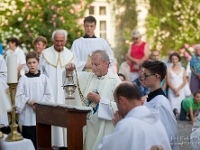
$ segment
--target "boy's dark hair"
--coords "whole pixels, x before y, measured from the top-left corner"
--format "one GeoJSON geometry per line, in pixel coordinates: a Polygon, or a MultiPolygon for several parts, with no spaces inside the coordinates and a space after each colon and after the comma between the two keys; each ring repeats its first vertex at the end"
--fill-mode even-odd
{"type": "Polygon", "coordinates": [[[118,76],[119,76],[123,77],[124,81],[126,80],[125,76],[123,75],[125,74],[119,73],[118,72],[118,76]]]}
{"type": "Polygon", "coordinates": [[[114,93],[117,99],[120,97],[118,96],[122,96],[126,98],[130,101],[135,100],[141,100],[141,95],[139,90],[137,86],[134,84],[130,82],[124,81],[126,82],[123,82],[117,86],[114,93]]]}
{"type": "Polygon", "coordinates": [[[39,55],[34,51],[29,52],[26,56],[26,61],[27,63],[28,59],[35,58],[39,63],[39,55]]]}
{"type": "Polygon", "coordinates": [[[194,91],[193,95],[194,97],[198,94],[200,94],[200,89],[198,89],[194,91]]]}
{"type": "Polygon", "coordinates": [[[166,76],[167,68],[166,66],[163,62],[159,61],[145,61],[142,65],[142,67],[148,70],[152,73],[154,74],[158,74],[160,77],[161,82],[165,77],[166,76]]]}
{"type": "Polygon", "coordinates": [[[93,23],[94,22],[96,26],[96,21],[95,17],[91,16],[86,16],[88,17],[85,17],[84,21],[84,25],[86,22],[93,23]]]}
{"type": "Polygon", "coordinates": [[[10,42],[15,43],[16,47],[19,46],[20,42],[17,38],[12,37],[10,38],[7,39],[8,44],[10,42]]]}
{"type": "Polygon", "coordinates": [[[169,58],[170,60],[171,61],[172,61],[172,57],[175,56],[179,59],[180,62],[181,60],[181,59],[180,55],[176,52],[175,52],[171,54],[169,58]]]}

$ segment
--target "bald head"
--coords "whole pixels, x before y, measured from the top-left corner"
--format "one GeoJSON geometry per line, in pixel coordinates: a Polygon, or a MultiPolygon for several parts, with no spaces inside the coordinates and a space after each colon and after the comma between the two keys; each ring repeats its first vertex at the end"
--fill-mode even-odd
{"type": "Polygon", "coordinates": [[[125,97],[127,100],[132,101],[136,100],[140,101],[141,99],[141,95],[139,90],[137,86],[131,82],[125,81],[123,82],[117,86],[114,92],[114,97],[118,99],[121,96],[125,97]]]}
{"type": "Polygon", "coordinates": [[[118,108],[119,113],[123,116],[121,117],[125,117],[128,113],[130,111],[134,108],[142,105],[141,95],[139,90],[137,86],[131,82],[126,81],[124,82],[123,82],[117,86],[114,92],[114,98],[116,102],[116,104],[118,108]]]}

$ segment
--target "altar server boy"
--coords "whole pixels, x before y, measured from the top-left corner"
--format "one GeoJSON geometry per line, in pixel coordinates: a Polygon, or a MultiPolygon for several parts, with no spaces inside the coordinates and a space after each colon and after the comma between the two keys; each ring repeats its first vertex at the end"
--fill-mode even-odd
{"type": "Polygon", "coordinates": [[[54,102],[54,99],[52,89],[48,78],[38,70],[39,61],[39,57],[37,53],[35,52],[29,52],[26,57],[27,67],[28,65],[29,71],[29,72],[21,77],[18,84],[17,89],[15,100],[16,100],[16,105],[18,113],[20,113],[19,122],[22,126],[22,134],[24,138],[31,139],[36,149],[36,116],[34,103],[38,101],[54,102]]]}
{"type": "Polygon", "coordinates": [[[165,96],[164,92],[163,91],[160,87],[161,81],[165,78],[166,74],[166,66],[163,62],[159,61],[145,61],[142,65],[143,69],[144,67],[144,71],[143,73],[140,77],[142,82],[145,87],[149,87],[150,88],[150,92],[146,101],[144,104],[144,105],[150,109],[155,109],[159,111],[159,118],[163,124],[167,132],[168,138],[171,144],[171,146],[172,150],[179,150],[178,142],[177,139],[178,139],[177,124],[175,117],[175,115],[173,114],[171,106],[169,101],[165,96]]]}

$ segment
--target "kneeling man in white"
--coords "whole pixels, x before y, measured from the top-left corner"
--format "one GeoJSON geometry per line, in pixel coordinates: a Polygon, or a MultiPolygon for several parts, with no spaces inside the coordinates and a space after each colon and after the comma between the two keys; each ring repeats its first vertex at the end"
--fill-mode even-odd
{"type": "Polygon", "coordinates": [[[115,129],[113,133],[104,137],[101,144],[99,145],[98,149],[101,150],[149,150],[154,145],[162,145],[165,150],[171,150],[170,143],[165,129],[163,125],[159,119],[157,110],[149,110],[146,106],[142,106],[141,96],[139,90],[135,85],[130,82],[124,82],[117,86],[114,92],[114,96],[118,109],[119,110],[115,113],[115,117],[113,120],[114,125],[116,125],[115,129]]]}

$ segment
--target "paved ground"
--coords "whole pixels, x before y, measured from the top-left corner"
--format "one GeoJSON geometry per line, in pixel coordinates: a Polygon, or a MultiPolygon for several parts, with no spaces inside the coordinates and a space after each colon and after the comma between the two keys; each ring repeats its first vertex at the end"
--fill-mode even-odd
{"type": "Polygon", "coordinates": [[[180,144],[179,150],[192,150],[192,147],[189,142],[190,135],[192,130],[192,126],[189,121],[179,121],[179,119],[177,122],[178,124],[177,123],[178,133],[179,144],[180,144]]]}

